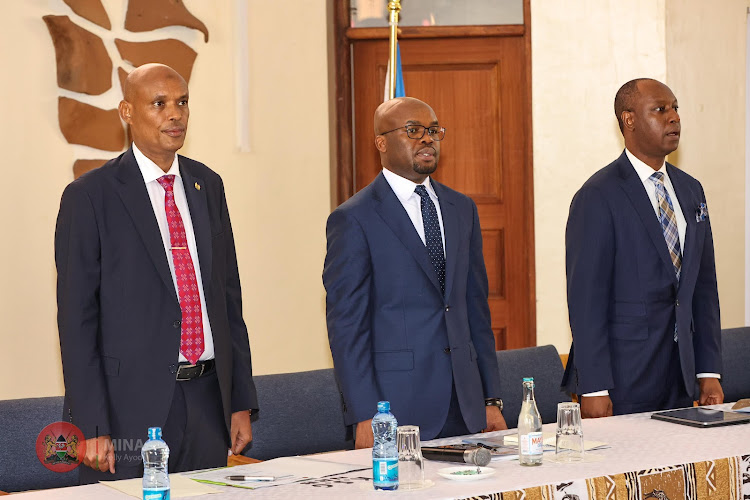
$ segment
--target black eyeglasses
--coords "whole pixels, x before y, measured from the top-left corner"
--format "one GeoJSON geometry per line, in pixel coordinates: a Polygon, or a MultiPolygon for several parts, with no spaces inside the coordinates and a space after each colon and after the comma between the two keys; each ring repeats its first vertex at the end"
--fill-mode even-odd
{"type": "Polygon", "coordinates": [[[412,124],[400,127],[378,134],[379,135],[384,135],[401,129],[405,129],[408,137],[411,139],[417,140],[422,139],[426,131],[434,141],[440,141],[444,139],[446,130],[444,127],[436,126],[427,127],[420,125],[410,125],[412,124]]]}

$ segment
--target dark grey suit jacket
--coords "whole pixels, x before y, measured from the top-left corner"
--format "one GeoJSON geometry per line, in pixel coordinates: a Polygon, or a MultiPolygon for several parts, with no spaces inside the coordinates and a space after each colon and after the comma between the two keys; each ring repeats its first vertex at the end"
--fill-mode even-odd
{"type": "MultiPolygon", "coordinates": [[[[179,350],[181,311],[155,215],[133,151],[129,150],[103,166],[84,175],[67,186],[62,197],[55,235],[55,257],[58,274],[57,284],[58,322],[65,386],[66,413],[63,417],[79,427],[87,438],[109,434],[114,439],[144,440],[149,426],[164,426],[175,387],[175,373],[179,350]]],[[[232,412],[257,408],[257,398],[251,375],[250,351],[246,327],[242,318],[241,293],[233,236],[221,178],[202,163],[180,156],[179,163],[195,234],[208,316],[211,323],[217,372],[227,430],[232,412]]]]}

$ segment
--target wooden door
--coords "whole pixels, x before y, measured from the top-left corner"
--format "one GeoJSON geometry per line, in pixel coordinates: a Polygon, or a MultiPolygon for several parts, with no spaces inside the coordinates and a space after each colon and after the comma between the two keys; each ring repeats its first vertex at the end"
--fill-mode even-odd
{"type": "MultiPolygon", "coordinates": [[[[443,32],[450,29],[450,36],[424,36],[425,28],[412,28],[419,36],[401,36],[400,45],[406,95],[422,99],[434,108],[440,124],[448,129],[442,145],[439,166],[433,177],[438,181],[471,197],[478,205],[490,291],[489,301],[497,350],[536,345],[535,324],[533,217],[529,64],[527,30],[520,26],[516,36],[459,36],[461,28],[442,28],[443,32]]],[[[339,167],[339,203],[371,182],[381,169],[374,143],[373,116],[376,107],[382,102],[388,53],[387,38],[377,39],[377,29],[351,29],[347,31],[351,52],[352,138],[353,167],[350,174],[339,167]]],[[[339,126],[340,133],[347,134],[347,127],[339,126]]]]}

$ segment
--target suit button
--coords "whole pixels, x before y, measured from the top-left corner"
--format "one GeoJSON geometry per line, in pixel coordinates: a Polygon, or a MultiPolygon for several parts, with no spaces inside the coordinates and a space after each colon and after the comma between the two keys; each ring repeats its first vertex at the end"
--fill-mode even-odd
{"type": "Polygon", "coordinates": [[[446,305],[445,308],[445,312],[448,312],[450,310],[450,306],[446,305]]]}
{"type": "Polygon", "coordinates": [[[181,326],[181,322],[180,320],[176,320],[175,322],[174,320],[173,327],[175,328],[179,328],[181,326]]]}
{"type": "Polygon", "coordinates": [[[451,348],[450,347],[446,347],[445,349],[444,347],[444,353],[449,354],[451,352],[451,348]]]}
{"type": "Polygon", "coordinates": [[[678,298],[676,301],[676,307],[679,307],[680,304],[678,298]]]}

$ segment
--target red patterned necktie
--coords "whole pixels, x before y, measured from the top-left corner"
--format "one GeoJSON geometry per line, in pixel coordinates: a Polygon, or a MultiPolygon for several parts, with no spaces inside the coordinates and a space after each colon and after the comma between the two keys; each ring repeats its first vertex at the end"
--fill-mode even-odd
{"type": "Polygon", "coordinates": [[[169,230],[172,255],[175,275],[177,282],[182,317],[181,326],[181,338],[180,351],[191,364],[196,364],[204,350],[204,340],[202,320],[202,311],[199,292],[193,263],[188,246],[183,220],[175,202],[173,188],[175,175],[165,175],[156,180],[165,190],[165,207],[169,230]]]}

